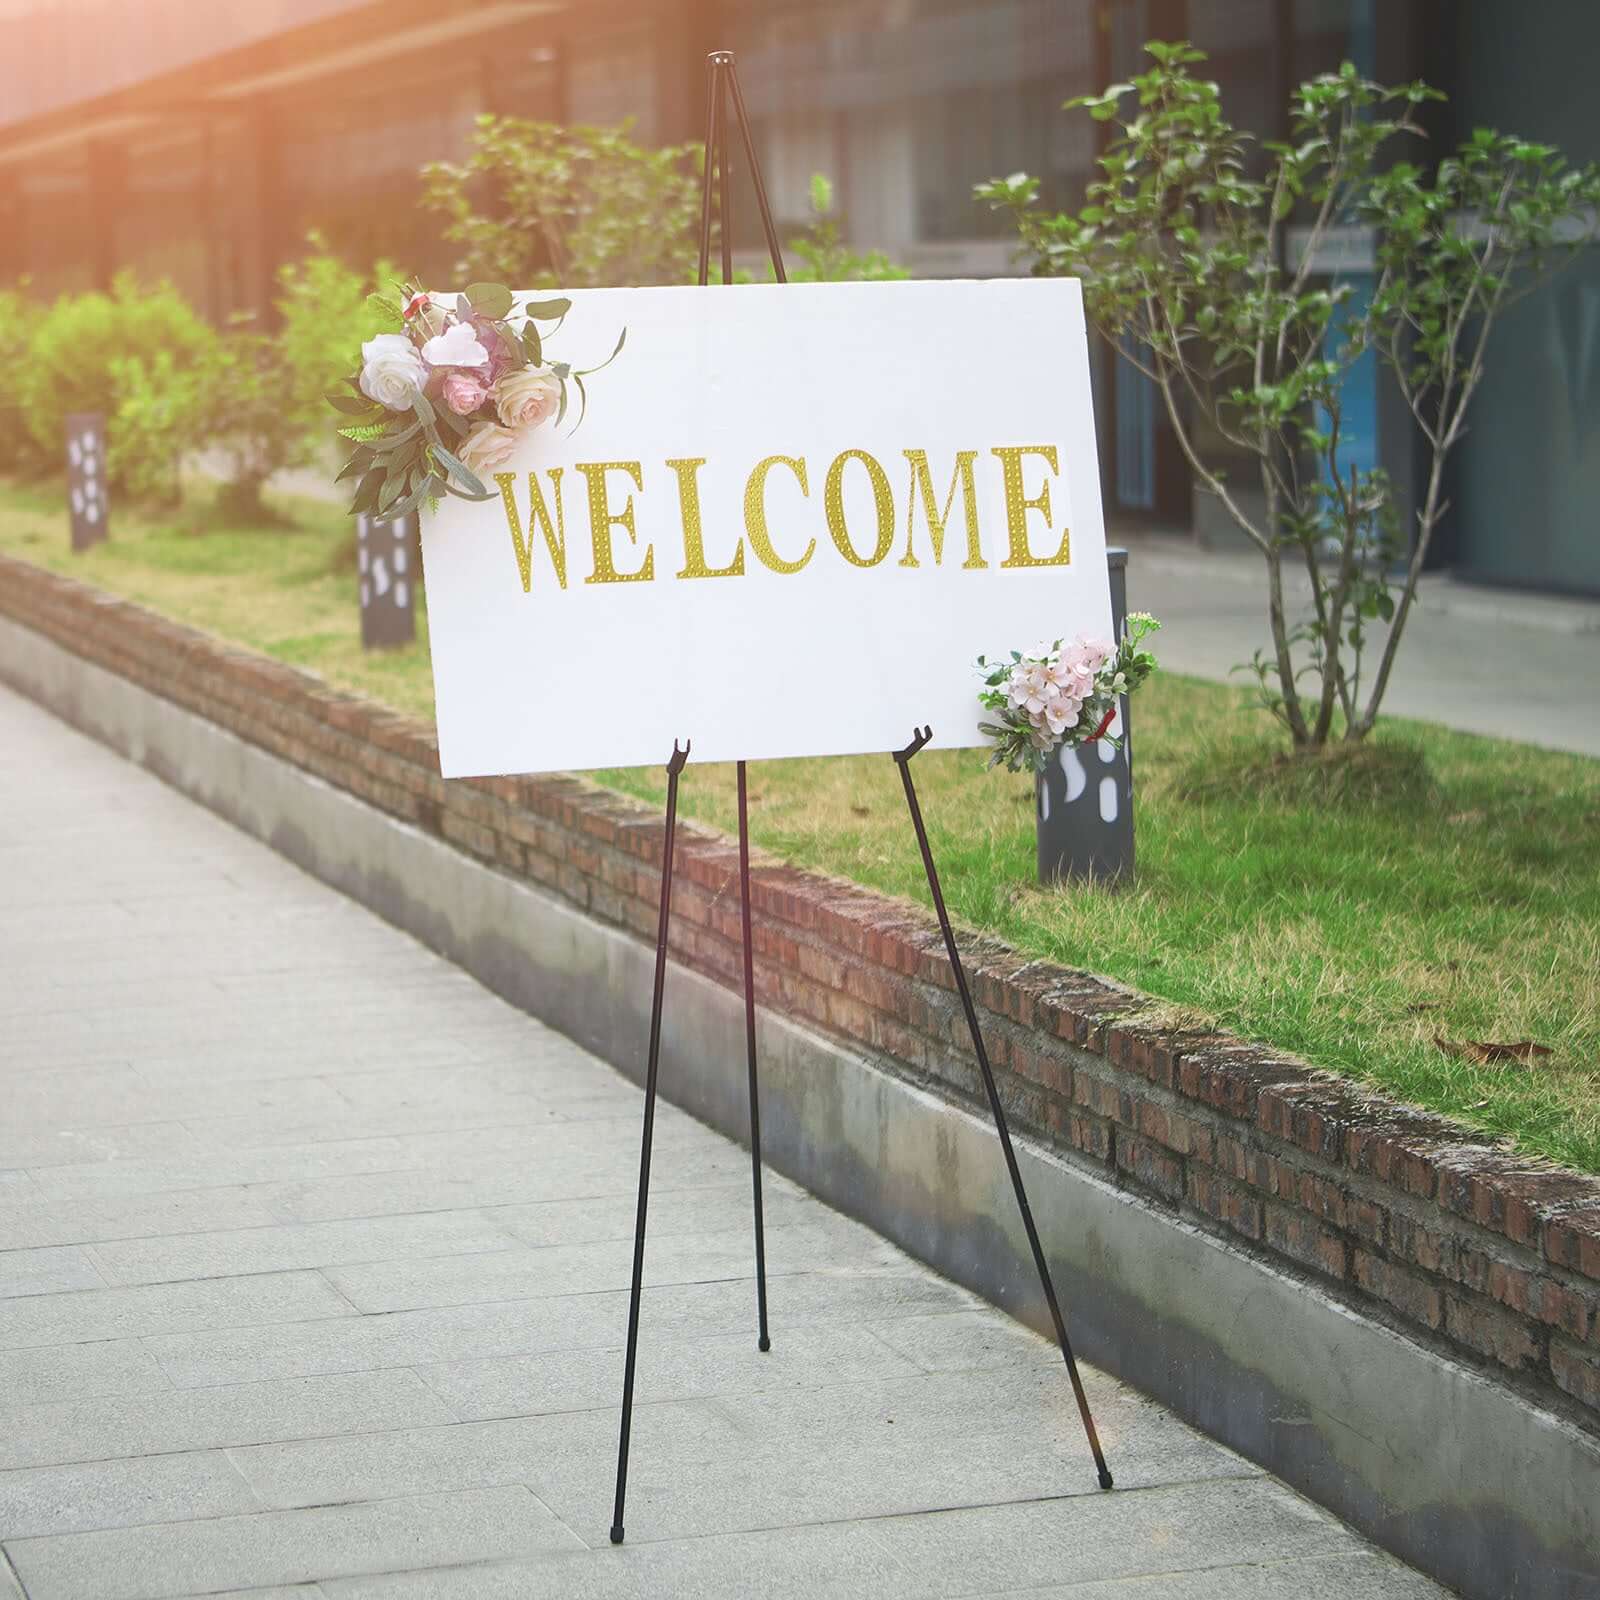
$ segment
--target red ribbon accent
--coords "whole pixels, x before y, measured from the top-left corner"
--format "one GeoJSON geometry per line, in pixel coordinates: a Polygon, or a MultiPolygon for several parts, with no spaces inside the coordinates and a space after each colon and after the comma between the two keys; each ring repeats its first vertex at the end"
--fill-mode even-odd
{"type": "Polygon", "coordinates": [[[1117,708],[1114,706],[1108,710],[1093,734],[1089,735],[1084,742],[1089,743],[1097,741],[1107,732],[1115,717],[1117,708]]]}

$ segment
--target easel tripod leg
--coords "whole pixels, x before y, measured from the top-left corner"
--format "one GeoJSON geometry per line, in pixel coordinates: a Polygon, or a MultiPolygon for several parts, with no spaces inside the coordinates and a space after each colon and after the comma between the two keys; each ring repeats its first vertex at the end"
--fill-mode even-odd
{"type": "Polygon", "coordinates": [[[618,1545],[624,1540],[624,1512],[639,1323],[653,1131],[657,1087],[673,869],[678,778],[690,752],[687,742],[681,753],[676,744],[668,768],[668,791],[652,1010],[648,1049],[645,1100],[621,1423],[611,1542],[618,1545]]]}
{"type": "Polygon", "coordinates": [[[759,1100],[757,1073],[756,1016],[753,968],[753,947],[746,762],[740,760],[737,765],[741,914],[742,920],[744,990],[753,1193],[758,1323],[758,1349],[764,1353],[770,1349],[765,1271],[759,1100]]]}
{"type": "Polygon", "coordinates": [[[1110,1489],[1114,1483],[1102,1451],[1031,1210],[945,903],[910,771],[910,760],[931,739],[931,727],[918,730],[908,747],[893,753],[900,770],[909,810],[922,857],[925,872],[1014,1192],[1096,1468],[1101,1488],[1110,1489]]]}

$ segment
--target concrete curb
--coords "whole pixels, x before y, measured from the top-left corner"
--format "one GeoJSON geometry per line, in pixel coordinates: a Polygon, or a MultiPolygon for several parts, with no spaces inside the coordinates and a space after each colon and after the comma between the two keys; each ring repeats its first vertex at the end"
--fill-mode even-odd
{"type": "MultiPolygon", "coordinates": [[[[1483,1376],[1127,1192],[1063,1156],[1021,1139],[1018,1151],[1080,1352],[1270,1469],[1412,1563],[1472,1597],[1589,1600],[1600,1595],[1600,1445],[1580,1429],[1483,1376]]],[[[384,813],[13,622],[0,618],[0,677],[407,931],[636,1078],[642,1075],[652,953],[646,945],[384,813]]],[[[763,1012],[760,1028],[764,1146],[773,1166],[961,1282],[1042,1329],[1044,1313],[992,1126],[795,1022],[763,1012]]],[[[678,1104],[735,1138],[745,1129],[742,1004],[737,993],[676,964],[670,972],[662,1090],[678,1104]]],[[[1104,1440],[1115,1472],[1118,1441],[1104,1440]]]]}

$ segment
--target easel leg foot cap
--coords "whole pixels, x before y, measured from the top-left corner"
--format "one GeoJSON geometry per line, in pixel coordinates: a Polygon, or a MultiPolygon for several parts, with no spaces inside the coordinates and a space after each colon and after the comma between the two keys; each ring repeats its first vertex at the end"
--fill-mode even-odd
{"type": "Polygon", "coordinates": [[[1101,1467],[1098,1472],[1099,1484],[1103,1490],[1110,1490],[1113,1486],[1113,1478],[1111,1473],[1106,1467],[1101,1467]]]}
{"type": "Polygon", "coordinates": [[[765,1353],[770,1351],[771,1347],[771,1342],[769,1337],[761,1336],[758,1341],[758,1348],[760,1352],[765,1353]]]}
{"type": "Polygon", "coordinates": [[[624,1527],[620,1524],[614,1524],[610,1530],[610,1542],[618,1546],[624,1542],[624,1527]]]}

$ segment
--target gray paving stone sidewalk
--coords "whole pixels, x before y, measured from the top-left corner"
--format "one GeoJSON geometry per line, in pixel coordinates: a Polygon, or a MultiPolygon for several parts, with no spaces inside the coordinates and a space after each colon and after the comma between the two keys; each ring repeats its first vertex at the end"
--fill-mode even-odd
{"type": "Polygon", "coordinates": [[[1099,1372],[1085,1375],[1119,1488],[1098,1492],[1057,1356],[1049,1345],[778,1177],[767,1180],[773,1352],[755,1352],[745,1153],[668,1106],[660,1114],[626,1547],[608,1544],[640,1108],[635,1086],[396,932],[136,769],[0,689],[0,1595],[37,1600],[161,1600],[225,1593],[261,1600],[582,1600],[586,1597],[1060,1597],[1064,1600],[1422,1600],[1442,1593],[1252,1466],[1099,1372]]]}

